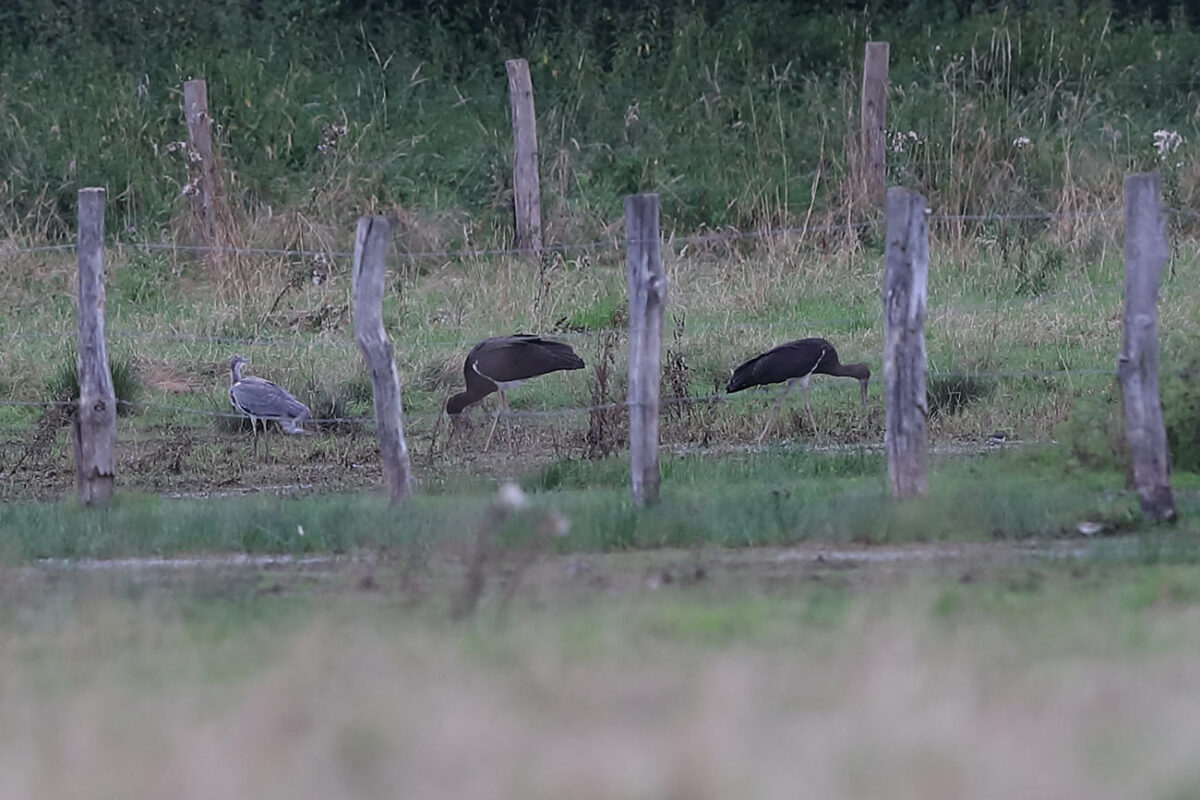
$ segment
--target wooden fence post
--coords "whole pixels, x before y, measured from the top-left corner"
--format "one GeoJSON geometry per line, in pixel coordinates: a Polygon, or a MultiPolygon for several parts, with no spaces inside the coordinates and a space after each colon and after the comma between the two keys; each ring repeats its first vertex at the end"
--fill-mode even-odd
{"type": "Polygon", "coordinates": [[[866,42],[861,99],[861,125],[859,163],[860,176],[871,203],[879,203],[884,197],[886,154],[886,107],[888,82],[889,42],[866,42]]]}
{"type": "MultiPolygon", "coordinates": [[[[190,146],[186,154],[189,179],[185,192],[190,198],[196,226],[196,240],[192,243],[204,247],[217,247],[215,183],[211,122],[208,106],[206,83],[202,78],[183,83],[184,109],[190,146]]],[[[211,262],[214,253],[206,254],[205,260],[211,262]]]]}
{"type": "Polygon", "coordinates": [[[535,256],[540,254],[543,244],[542,237],[536,118],[532,85],[528,63],[524,58],[505,61],[509,87],[514,146],[513,177],[515,235],[515,247],[532,250],[535,256]]]}
{"type": "Polygon", "coordinates": [[[659,223],[659,198],[657,194],[628,195],[625,199],[625,211],[627,246],[627,277],[630,312],[628,401],[630,417],[631,482],[634,505],[656,502],[659,496],[660,476],[658,457],[659,394],[663,314],[667,296],[668,281],[661,262],[659,223]]]}
{"type": "Polygon", "coordinates": [[[358,223],[353,257],[352,276],[355,338],[371,372],[376,430],[391,504],[407,499],[411,493],[412,476],[409,457],[403,433],[401,393],[391,342],[386,334],[382,318],[382,300],[386,272],[385,265],[387,250],[391,240],[391,226],[385,216],[362,216],[358,223]]]}
{"type": "Polygon", "coordinates": [[[79,390],[78,403],[73,420],[73,432],[78,498],[85,506],[105,505],[111,499],[114,488],[114,455],[116,424],[116,400],[107,356],[104,330],[105,294],[103,251],[105,192],[104,188],[83,188],[77,193],[78,248],[77,371],[79,390]]]}
{"type": "Polygon", "coordinates": [[[1165,222],[1160,205],[1161,178],[1157,173],[1127,175],[1124,182],[1125,226],[1125,283],[1124,338],[1117,369],[1122,390],[1125,431],[1131,455],[1134,479],[1142,510],[1157,521],[1175,521],[1176,515],[1169,480],[1169,455],[1159,393],[1158,368],[1157,301],[1162,271],[1168,257],[1168,245],[1165,222]]]}
{"type": "Polygon", "coordinates": [[[928,260],[928,242],[924,198],[918,193],[892,186],[886,194],[886,261],[883,292],[884,320],[884,350],[883,363],[886,405],[885,443],[887,452],[890,491],[893,498],[904,499],[926,495],[926,422],[928,414],[926,395],[927,362],[924,333],[928,260]]]}

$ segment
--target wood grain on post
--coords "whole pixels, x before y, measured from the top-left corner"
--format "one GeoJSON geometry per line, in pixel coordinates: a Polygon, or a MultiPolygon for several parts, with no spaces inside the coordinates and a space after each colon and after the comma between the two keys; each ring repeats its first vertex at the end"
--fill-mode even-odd
{"type": "Polygon", "coordinates": [[[105,190],[101,188],[80,189],[77,196],[78,240],[78,299],[77,366],[79,398],[73,421],[73,433],[78,497],[84,505],[103,505],[111,499],[114,488],[114,455],[116,424],[116,399],[106,351],[105,332],[105,291],[103,253],[105,190]]]}
{"type": "MultiPolygon", "coordinates": [[[[189,80],[183,84],[184,108],[190,146],[187,152],[189,183],[185,193],[189,195],[196,225],[196,240],[193,244],[204,247],[217,247],[216,198],[216,185],[212,141],[211,118],[209,111],[206,84],[203,79],[189,80]]],[[[209,253],[206,260],[212,261],[214,253],[209,253]]]]}
{"type": "Polygon", "coordinates": [[[353,259],[352,276],[355,340],[367,363],[372,378],[374,409],[377,435],[391,503],[396,503],[410,497],[412,480],[410,461],[403,432],[400,384],[393,355],[393,348],[384,328],[382,313],[386,255],[391,238],[391,226],[385,216],[363,216],[358,222],[353,259]]]}
{"type": "Polygon", "coordinates": [[[659,225],[659,198],[657,194],[629,195],[625,199],[625,212],[627,243],[627,277],[630,311],[628,399],[630,418],[631,482],[634,505],[656,502],[659,496],[660,476],[658,457],[659,431],[659,394],[663,316],[667,295],[667,279],[661,261],[659,225]]]}
{"type": "Polygon", "coordinates": [[[859,166],[860,173],[866,192],[873,203],[880,203],[884,197],[886,158],[886,111],[889,59],[889,42],[866,42],[861,101],[861,124],[859,166]]]}
{"type": "Polygon", "coordinates": [[[1165,221],[1160,205],[1161,177],[1157,174],[1130,174],[1124,180],[1125,226],[1125,270],[1124,340],[1118,362],[1118,377],[1122,388],[1125,432],[1131,455],[1134,480],[1143,512],[1158,521],[1174,521],[1176,516],[1169,480],[1169,454],[1159,392],[1158,366],[1157,302],[1162,270],[1169,255],[1165,221]]]}
{"type": "Polygon", "coordinates": [[[893,498],[902,499],[924,496],[927,492],[926,469],[926,424],[928,413],[926,394],[927,362],[924,333],[928,260],[928,244],[924,197],[898,186],[887,191],[886,261],[883,292],[884,320],[884,350],[883,363],[886,405],[885,441],[887,453],[890,491],[893,498]]]}
{"type": "Polygon", "coordinates": [[[516,248],[529,249],[536,255],[540,254],[543,244],[542,239],[537,130],[533,92],[528,62],[524,59],[506,60],[509,88],[514,147],[513,173],[515,244],[516,248]]]}

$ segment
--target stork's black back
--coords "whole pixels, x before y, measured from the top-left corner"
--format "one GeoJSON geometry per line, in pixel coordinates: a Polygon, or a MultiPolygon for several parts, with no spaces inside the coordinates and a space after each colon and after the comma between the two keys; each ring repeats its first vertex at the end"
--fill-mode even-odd
{"type": "Polygon", "coordinates": [[[498,384],[520,381],[557,371],[582,369],[586,365],[568,344],[525,333],[487,339],[472,348],[464,363],[466,390],[449,398],[446,407],[449,414],[458,414],[467,406],[479,401],[499,388],[498,384]]]}
{"type": "Polygon", "coordinates": [[[840,374],[840,362],[836,351],[832,344],[823,338],[806,338],[782,344],[742,364],[735,370],[726,387],[727,393],[737,392],[751,387],[779,383],[813,374],[840,374]]]}
{"type": "Polygon", "coordinates": [[[469,385],[475,372],[501,383],[510,381],[523,380],[557,371],[583,369],[584,363],[568,344],[543,338],[535,335],[518,334],[487,339],[476,345],[469,353],[464,366],[464,373],[469,385]]]}

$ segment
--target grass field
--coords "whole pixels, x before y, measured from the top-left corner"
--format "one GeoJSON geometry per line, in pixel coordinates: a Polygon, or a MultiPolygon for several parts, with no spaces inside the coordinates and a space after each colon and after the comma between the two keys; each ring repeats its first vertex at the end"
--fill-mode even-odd
{"type": "Polygon", "coordinates": [[[413,593],[397,564],[356,562],[271,568],[83,570],[43,567],[8,571],[3,584],[0,707],[9,723],[0,734],[0,783],[5,797],[381,797],[496,798],[794,797],[797,790],[825,797],[1190,797],[1200,790],[1193,745],[1197,727],[1200,590],[1194,538],[1094,547],[1073,557],[1036,556],[996,548],[912,559],[821,559],[817,549],[740,551],[701,550],[543,558],[508,602],[501,582],[474,620],[450,625],[444,610],[460,579],[453,568],[413,593]]]}
{"type": "Polygon", "coordinates": [[[0,15],[0,148],[10,168],[0,177],[0,720],[0,798],[452,798],[1189,798],[1200,795],[1195,753],[1200,703],[1200,280],[1194,18],[1154,22],[1040,1],[929,26],[927,7],[784,14],[776,3],[661,2],[642,15],[537,2],[483,30],[461,30],[454,14],[495,15],[494,6],[359,16],[361,2],[219,3],[211,9],[165,0],[149,22],[123,0],[75,18],[24,0],[0,15]],[[892,503],[882,448],[882,220],[850,170],[859,104],[856,60],[866,38],[891,41],[887,182],[918,189],[929,199],[929,497],[892,503]],[[1129,486],[1114,371],[1122,332],[1122,175],[1160,170],[1171,245],[1159,306],[1162,384],[1178,523],[1147,525],[1129,486]],[[79,185],[107,187],[107,341],[118,392],[117,495],[109,507],[85,510],[75,503],[69,406],[74,399],[75,257],[72,216],[79,185]],[[642,510],[628,500],[627,307],[621,196],[642,190],[660,193],[669,290],[661,381],[662,500],[642,510]],[[387,212],[396,227],[383,313],[401,377],[416,493],[399,509],[384,500],[369,381],[352,338],[349,255],[356,217],[387,212]],[[588,368],[532,380],[509,395],[516,414],[484,454],[491,400],[453,437],[441,412],[475,341],[512,332],[546,333],[573,344],[588,368]],[[813,428],[793,394],[764,446],[754,444],[778,391],[723,394],[731,368],[771,346],[808,335],[831,339],[844,362],[866,361],[874,374],[866,410],[852,380],[813,380],[813,428]],[[535,260],[501,252],[510,245],[509,129],[501,65],[515,48],[529,57],[537,94],[547,256],[535,260]],[[170,244],[191,240],[178,83],[207,77],[226,192],[218,208],[222,240],[252,249],[207,261],[170,244]],[[228,362],[235,353],[300,397],[322,421],[308,437],[269,436],[270,455],[253,456],[248,424],[230,414],[228,362]],[[529,504],[499,519],[497,485],[521,487],[529,504]]]}

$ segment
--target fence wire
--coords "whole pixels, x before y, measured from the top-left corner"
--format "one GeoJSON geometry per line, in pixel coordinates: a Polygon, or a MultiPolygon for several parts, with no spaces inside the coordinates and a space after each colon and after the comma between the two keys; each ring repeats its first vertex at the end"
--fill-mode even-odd
{"type": "MultiPolygon", "coordinates": [[[[495,247],[413,251],[405,249],[401,240],[394,239],[398,256],[403,259],[462,259],[504,256],[536,256],[546,253],[566,253],[624,249],[626,240],[609,238],[582,242],[549,244],[540,248],[524,247],[495,247]]],[[[863,221],[777,228],[663,236],[664,245],[677,246],[773,238],[796,237],[827,233],[861,230],[879,226],[882,220],[863,221]]],[[[113,240],[106,245],[116,249],[240,255],[263,255],[308,258],[352,258],[353,251],[326,249],[297,249],[250,246],[221,246],[184,244],[169,242],[132,242],[113,240]]],[[[928,212],[929,222],[971,222],[1042,221],[1076,218],[1098,218],[1123,215],[1122,207],[1096,210],[1059,211],[1038,211],[1019,213],[948,214],[928,212]]],[[[40,253],[76,250],[77,242],[54,243],[0,250],[0,258],[40,253]]],[[[1200,213],[1189,209],[1163,208],[1165,214],[1200,219],[1200,213]]]]}
{"type": "MultiPolygon", "coordinates": [[[[1038,378],[1068,378],[1082,376],[1096,376],[1117,377],[1114,369],[1080,368],[1082,369],[977,371],[973,370],[929,371],[929,379],[970,379],[1003,380],[1038,378]]],[[[731,402],[744,404],[760,398],[775,399],[790,392],[788,388],[764,388],[734,393],[715,393],[681,396],[664,396],[659,400],[660,407],[712,405],[731,402]]],[[[515,419],[543,419],[580,416],[586,414],[629,408],[637,404],[627,400],[535,410],[511,409],[505,416],[515,419]]],[[[246,419],[245,415],[234,412],[165,403],[117,400],[119,406],[137,411],[167,411],[179,414],[217,419],[246,419]]],[[[337,424],[368,425],[374,423],[374,416],[314,418],[305,422],[317,425],[333,425],[337,424]]],[[[74,401],[26,401],[0,400],[0,406],[44,408],[76,406],[74,401]]],[[[403,415],[405,424],[435,422],[445,415],[441,412],[403,415]]],[[[819,384],[809,389],[819,392],[834,391],[835,386],[819,384]]]]}

